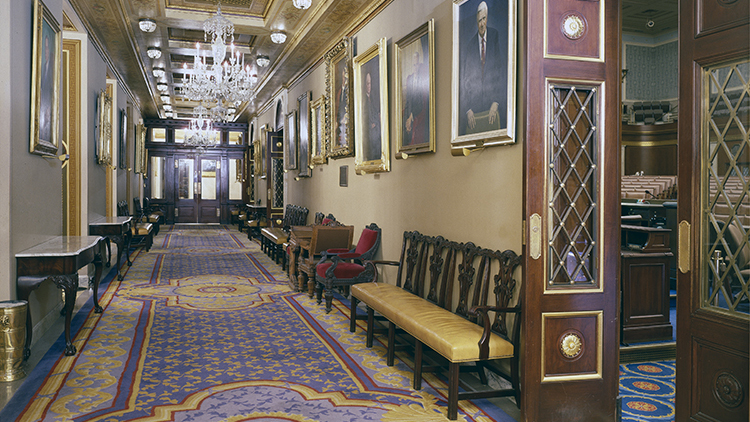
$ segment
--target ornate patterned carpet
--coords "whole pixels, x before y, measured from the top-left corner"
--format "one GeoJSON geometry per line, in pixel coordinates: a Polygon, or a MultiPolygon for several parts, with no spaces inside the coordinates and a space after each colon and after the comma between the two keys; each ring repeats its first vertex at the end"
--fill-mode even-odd
{"type": "MultiPolygon", "coordinates": [[[[235,229],[219,226],[164,226],[150,252],[138,251],[134,263],[120,283],[110,274],[100,290],[104,314],[93,314],[90,303],[75,316],[72,327],[79,354],[62,358],[62,342],[55,343],[0,414],[0,421],[283,421],[443,421],[447,408],[445,379],[426,374],[423,391],[411,390],[411,362],[400,360],[395,367],[386,367],[382,344],[367,350],[361,329],[354,334],[348,331],[347,304],[337,299],[330,314],[305,295],[289,291],[285,276],[279,267],[268,260],[255,243],[242,239],[235,229]]],[[[486,399],[460,403],[459,421],[510,421],[514,420],[486,399]]]]}
{"type": "Polygon", "coordinates": [[[624,364],[620,366],[620,394],[622,398],[622,421],[637,422],[666,421],[675,421],[675,411],[674,405],[675,397],[675,360],[658,362],[624,364]]]}

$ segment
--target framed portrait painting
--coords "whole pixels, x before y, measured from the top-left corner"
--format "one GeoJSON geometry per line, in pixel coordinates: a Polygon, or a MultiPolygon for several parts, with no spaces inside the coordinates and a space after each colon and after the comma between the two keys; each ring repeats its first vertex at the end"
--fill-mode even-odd
{"type": "Polygon", "coordinates": [[[400,40],[395,43],[395,64],[396,102],[397,106],[396,125],[397,157],[403,154],[414,154],[435,151],[435,121],[434,20],[430,20],[400,40]]]}
{"type": "Polygon", "coordinates": [[[126,169],[126,148],[127,138],[128,122],[127,113],[125,109],[120,109],[119,114],[119,132],[118,155],[118,165],[120,169],[126,169]]]}
{"type": "Polygon", "coordinates": [[[310,111],[311,91],[308,91],[298,97],[299,127],[299,170],[298,177],[311,177],[310,160],[310,111]]]}
{"type": "Polygon", "coordinates": [[[325,134],[325,96],[321,96],[311,104],[311,162],[313,165],[326,164],[327,160],[328,143],[325,134]]]}
{"type": "Polygon", "coordinates": [[[34,27],[33,36],[31,104],[30,153],[42,155],[56,155],[59,147],[59,110],[60,76],[60,27],[53,15],[41,0],[34,0],[34,27]]]}
{"type": "Polygon", "coordinates": [[[508,0],[454,0],[453,11],[452,132],[451,150],[453,155],[461,155],[466,149],[515,143],[516,95],[516,2],[508,0]]]}
{"type": "Polygon", "coordinates": [[[345,38],[329,51],[325,56],[326,68],[326,96],[328,103],[326,109],[328,126],[329,150],[328,155],[333,158],[349,157],[354,155],[353,130],[353,121],[351,63],[352,50],[351,39],[345,38]]]}
{"type": "Polygon", "coordinates": [[[359,174],[390,171],[389,131],[387,59],[386,38],[382,38],[377,43],[355,58],[353,62],[354,69],[355,119],[355,172],[359,174]]]}
{"type": "Polygon", "coordinates": [[[295,110],[287,114],[285,125],[285,149],[284,153],[285,167],[286,170],[297,170],[297,147],[298,143],[297,132],[297,111],[295,110]]]}

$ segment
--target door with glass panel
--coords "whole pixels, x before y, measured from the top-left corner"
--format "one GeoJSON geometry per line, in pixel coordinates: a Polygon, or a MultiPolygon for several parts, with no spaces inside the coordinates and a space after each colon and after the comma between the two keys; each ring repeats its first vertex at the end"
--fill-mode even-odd
{"type": "Polygon", "coordinates": [[[194,157],[188,156],[175,156],[175,222],[180,223],[220,223],[220,194],[221,190],[220,163],[220,156],[207,156],[194,157]]]}
{"type": "Polygon", "coordinates": [[[750,339],[750,303],[748,289],[750,280],[750,144],[750,2],[721,0],[717,2],[693,1],[680,2],[680,95],[678,141],[678,286],[677,325],[676,421],[748,421],[748,394],[750,390],[748,355],[750,339]]]}

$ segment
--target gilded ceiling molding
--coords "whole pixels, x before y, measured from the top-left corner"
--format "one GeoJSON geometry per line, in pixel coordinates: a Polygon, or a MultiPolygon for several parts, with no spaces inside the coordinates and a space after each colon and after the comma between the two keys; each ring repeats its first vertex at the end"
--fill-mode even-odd
{"type": "MultiPolygon", "coordinates": [[[[292,88],[314,69],[323,62],[325,53],[334,47],[344,35],[353,36],[378,15],[383,10],[394,1],[392,0],[379,0],[368,3],[366,8],[354,19],[350,20],[348,25],[344,26],[332,36],[327,35],[328,41],[324,44],[325,48],[320,49],[307,64],[287,81],[282,82],[292,88]]],[[[258,85],[258,92],[276,76],[277,72],[295,49],[303,42],[312,42],[306,35],[314,30],[315,24],[321,22],[322,18],[318,14],[330,10],[327,3],[333,3],[333,0],[320,2],[316,8],[313,14],[308,14],[308,19],[287,43],[286,47],[258,85]]],[[[269,98],[257,110],[266,110],[269,104],[273,104],[273,100],[282,87],[269,98]]],[[[246,104],[238,115],[246,112],[250,104],[246,104]]],[[[329,16],[337,11],[333,10],[329,12],[329,16]]],[[[256,114],[262,114],[262,111],[257,111],[256,114]]],[[[336,25],[330,21],[329,25],[336,25]]],[[[317,31],[321,33],[325,31],[317,31]]]]}

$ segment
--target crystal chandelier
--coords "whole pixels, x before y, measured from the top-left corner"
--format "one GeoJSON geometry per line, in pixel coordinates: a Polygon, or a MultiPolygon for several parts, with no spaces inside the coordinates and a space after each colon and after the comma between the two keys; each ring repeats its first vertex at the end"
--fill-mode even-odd
{"type": "Polygon", "coordinates": [[[218,144],[218,131],[213,130],[211,119],[208,116],[208,110],[203,106],[194,107],[193,114],[193,118],[190,119],[188,128],[186,129],[184,139],[186,145],[196,148],[201,152],[206,148],[214,146],[218,144]]]}
{"type": "MultiPolygon", "coordinates": [[[[205,53],[202,57],[200,44],[196,42],[196,52],[193,63],[192,72],[188,72],[187,79],[183,87],[182,93],[188,100],[200,102],[203,109],[211,108],[211,118],[223,121],[234,116],[225,110],[238,107],[241,102],[251,101],[255,97],[253,87],[258,78],[251,74],[250,65],[245,66],[244,55],[237,51],[233,42],[234,24],[222,16],[219,3],[216,15],[204,21],[204,36],[206,40],[211,39],[211,50],[212,64],[208,65],[208,59],[205,53]],[[230,53],[227,59],[227,43],[231,44],[230,53]]],[[[188,70],[187,63],[183,69],[188,70]]]]}
{"type": "Polygon", "coordinates": [[[311,5],[311,0],[293,0],[293,4],[296,8],[304,10],[309,8],[311,5]]]}

